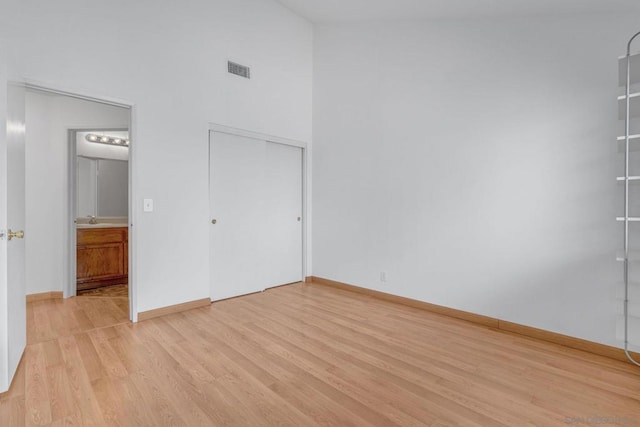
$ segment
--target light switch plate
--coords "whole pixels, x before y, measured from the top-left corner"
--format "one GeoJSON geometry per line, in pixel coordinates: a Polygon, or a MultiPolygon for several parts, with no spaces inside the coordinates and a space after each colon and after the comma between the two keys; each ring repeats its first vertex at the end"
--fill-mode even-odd
{"type": "Polygon", "coordinates": [[[153,212],[153,199],[144,199],[143,208],[145,213],[146,212],[153,212]]]}

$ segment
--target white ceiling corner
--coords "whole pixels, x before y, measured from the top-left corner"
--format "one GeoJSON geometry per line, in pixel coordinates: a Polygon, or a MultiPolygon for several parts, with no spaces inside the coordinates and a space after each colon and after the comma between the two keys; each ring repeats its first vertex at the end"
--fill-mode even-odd
{"type": "Polygon", "coordinates": [[[640,0],[277,0],[282,4],[297,14],[314,23],[330,23],[408,20],[421,19],[425,20],[512,17],[523,17],[535,15],[558,15],[616,13],[640,13],[640,0]]]}

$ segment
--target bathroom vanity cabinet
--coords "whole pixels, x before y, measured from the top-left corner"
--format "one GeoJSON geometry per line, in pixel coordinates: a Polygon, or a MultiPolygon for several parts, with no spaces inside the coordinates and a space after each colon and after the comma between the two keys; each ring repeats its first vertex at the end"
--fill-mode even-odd
{"type": "Polygon", "coordinates": [[[128,280],[128,231],[127,226],[122,227],[94,228],[77,228],[77,264],[76,268],[77,290],[83,290],[118,284],[126,284],[128,280]]]}

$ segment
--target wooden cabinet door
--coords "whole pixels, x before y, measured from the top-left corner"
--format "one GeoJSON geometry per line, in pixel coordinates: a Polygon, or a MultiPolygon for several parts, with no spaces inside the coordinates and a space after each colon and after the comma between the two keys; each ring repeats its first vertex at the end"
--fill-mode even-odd
{"type": "Polygon", "coordinates": [[[81,246],[77,248],[77,279],[101,279],[125,275],[124,251],[122,243],[111,243],[107,244],[81,246]]]}
{"type": "Polygon", "coordinates": [[[124,227],[113,228],[79,229],[77,237],[77,262],[76,273],[78,290],[88,289],[116,284],[128,283],[128,230],[124,227]]]}
{"type": "Polygon", "coordinates": [[[126,241],[123,243],[124,263],[124,274],[127,275],[128,275],[128,262],[129,258],[128,253],[128,240],[124,240],[126,241]]]}

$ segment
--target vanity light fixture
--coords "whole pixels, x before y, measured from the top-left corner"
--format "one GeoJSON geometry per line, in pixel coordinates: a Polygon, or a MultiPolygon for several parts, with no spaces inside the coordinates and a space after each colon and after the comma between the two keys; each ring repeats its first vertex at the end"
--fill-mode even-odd
{"type": "Polygon", "coordinates": [[[98,135],[90,133],[86,135],[85,139],[90,142],[118,146],[125,146],[125,147],[129,146],[129,141],[128,139],[106,136],[108,135],[98,135]]]}

